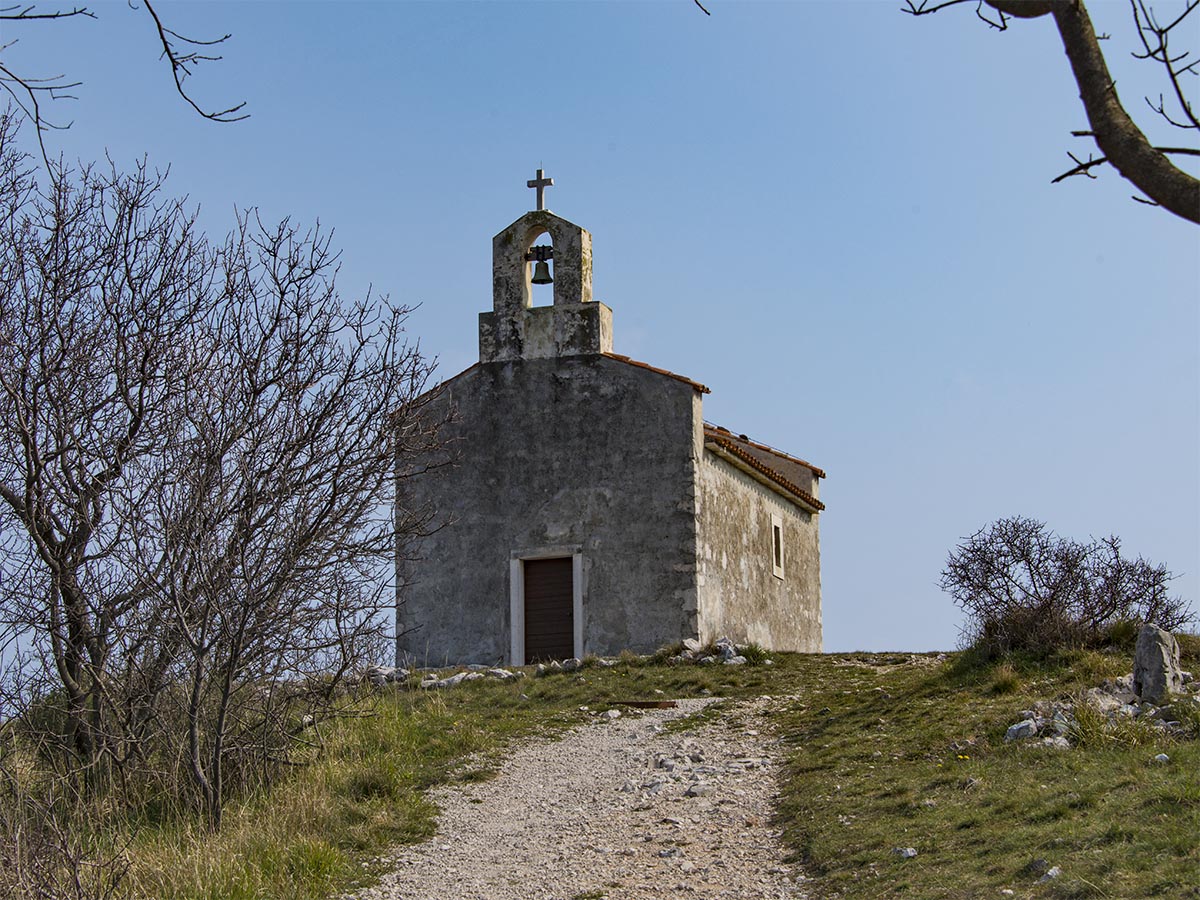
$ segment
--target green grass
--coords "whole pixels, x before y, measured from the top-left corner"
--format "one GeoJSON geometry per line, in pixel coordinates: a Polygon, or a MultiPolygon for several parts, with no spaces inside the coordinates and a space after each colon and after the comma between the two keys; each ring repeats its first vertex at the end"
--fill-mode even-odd
{"type": "Polygon", "coordinates": [[[802,665],[806,692],[777,720],[791,748],[778,821],[795,856],[816,877],[817,894],[853,898],[972,898],[997,896],[1006,887],[1020,896],[1056,898],[1200,898],[1200,744],[1170,738],[1138,721],[1106,730],[1098,717],[1084,714],[1072,739],[1081,743],[1068,751],[1004,742],[1004,731],[1033,700],[1064,698],[1132,666],[1127,658],[1090,653],[1064,657],[1040,666],[1019,659],[988,668],[962,656],[942,666],[915,665],[877,666],[870,657],[807,658],[802,665]],[[1038,859],[1060,867],[1063,875],[1047,884],[1036,884],[1038,859]],[[919,856],[905,861],[889,851],[911,845],[919,856]],[[1152,761],[1160,751],[1171,756],[1167,766],[1152,761]]]}
{"type": "MultiPolygon", "coordinates": [[[[782,782],[777,824],[793,857],[806,868],[811,896],[823,898],[969,898],[998,896],[1007,887],[1019,897],[1072,898],[1199,897],[1200,742],[1171,739],[1137,721],[1113,730],[1085,713],[1071,736],[1076,745],[1069,752],[1003,743],[1004,730],[1035,700],[1065,698],[1130,669],[1130,657],[1082,652],[1046,662],[1017,657],[992,665],[967,653],[944,660],[904,654],[774,655],[774,664],[736,667],[652,664],[628,657],[617,665],[509,682],[476,681],[442,692],[398,690],[362,698],[358,716],[322,728],[322,746],[269,794],[229,804],[222,832],[144,822],[128,846],[133,894],[170,900],[327,898],[374,879],[380,854],[390,845],[424,840],[435,832],[437,811],[426,795],[432,786],[491,778],[511,742],[557,733],[620,701],[706,696],[731,699],[769,693],[777,699],[770,724],[782,737],[782,782]],[[1037,860],[1062,868],[1061,878],[1037,886],[1037,860]],[[890,852],[910,845],[920,853],[907,861],[890,852]],[[1172,757],[1166,766],[1151,761],[1161,751],[1172,757]]],[[[724,703],[672,724],[684,731],[727,714],[724,703]]],[[[1180,701],[1172,717],[1200,730],[1200,707],[1180,701]]],[[[1200,668],[1194,655],[1184,667],[1200,668]]]]}

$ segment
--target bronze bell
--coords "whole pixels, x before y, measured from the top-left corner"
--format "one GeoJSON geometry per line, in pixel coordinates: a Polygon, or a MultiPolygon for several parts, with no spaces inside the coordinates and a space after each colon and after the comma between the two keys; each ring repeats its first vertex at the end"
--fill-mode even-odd
{"type": "Polygon", "coordinates": [[[544,260],[536,260],[534,272],[532,279],[532,284],[551,284],[553,281],[548,262],[544,260]]]}

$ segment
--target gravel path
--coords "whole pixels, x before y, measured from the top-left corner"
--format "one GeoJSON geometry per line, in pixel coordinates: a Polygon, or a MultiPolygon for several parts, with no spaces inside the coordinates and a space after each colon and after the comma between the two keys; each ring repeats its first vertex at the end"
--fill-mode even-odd
{"type": "Polygon", "coordinates": [[[783,850],[769,820],[775,795],[775,741],[762,714],[771,698],[728,704],[714,723],[682,732],[663,733],[665,722],[700,710],[709,700],[683,700],[673,709],[630,712],[613,719],[601,716],[556,741],[541,741],[517,748],[494,780],[438,790],[433,797],[442,809],[437,836],[424,844],[398,848],[380,885],[353,895],[358,900],[572,900],[648,900],[656,898],[736,898],[752,900],[805,897],[796,872],[782,861],[783,850]]]}

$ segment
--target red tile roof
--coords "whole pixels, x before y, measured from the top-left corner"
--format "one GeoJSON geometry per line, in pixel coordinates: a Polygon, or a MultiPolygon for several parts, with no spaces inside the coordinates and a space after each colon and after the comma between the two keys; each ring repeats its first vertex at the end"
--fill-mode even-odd
{"type": "Polygon", "coordinates": [[[813,511],[825,510],[825,505],[811,494],[796,484],[788,475],[799,476],[798,467],[802,466],[809,471],[803,473],[805,482],[814,477],[825,477],[823,472],[807,463],[764,445],[758,444],[741,435],[734,435],[727,429],[705,422],[704,434],[707,446],[711,444],[720,452],[728,455],[792,495],[813,511]]]}
{"type": "Polygon", "coordinates": [[[690,385],[696,390],[703,394],[712,393],[708,387],[684,376],[640,361],[634,360],[627,356],[605,351],[604,356],[631,365],[661,374],[690,385]]]}
{"type": "Polygon", "coordinates": [[[791,463],[800,465],[808,469],[818,478],[825,478],[826,474],[822,469],[804,460],[765,444],[753,441],[744,434],[735,434],[728,429],[710,422],[704,422],[706,430],[713,430],[728,438],[735,440],[750,447],[791,463]]]}

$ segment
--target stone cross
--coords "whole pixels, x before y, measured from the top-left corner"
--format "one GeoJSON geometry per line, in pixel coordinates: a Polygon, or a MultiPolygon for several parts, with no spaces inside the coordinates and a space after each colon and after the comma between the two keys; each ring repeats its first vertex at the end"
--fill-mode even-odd
{"type": "Polygon", "coordinates": [[[545,210],[544,197],[544,191],[546,187],[553,186],[553,179],[544,177],[543,171],[540,167],[536,172],[536,179],[527,181],[527,187],[532,188],[536,188],[537,194],[537,203],[536,210],[545,210]]]}

